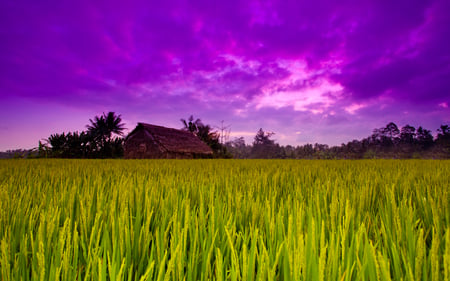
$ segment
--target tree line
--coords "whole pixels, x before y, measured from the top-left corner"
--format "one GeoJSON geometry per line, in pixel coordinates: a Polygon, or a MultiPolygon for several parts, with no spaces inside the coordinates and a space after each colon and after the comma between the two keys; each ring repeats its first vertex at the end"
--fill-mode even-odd
{"type": "Polygon", "coordinates": [[[375,129],[371,135],[361,140],[354,140],[342,145],[330,147],[325,144],[307,144],[295,147],[290,145],[284,146],[279,145],[271,138],[275,133],[268,133],[261,129],[257,132],[251,145],[246,145],[243,137],[238,138],[225,144],[227,151],[234,158],[238,158],[242,159],[249,158],[262,158],[269,159],[273,158],[290,159],[361,159],[384,158],[397,158],[401,159],[416,158],[425,158],[446,159],[450,158],[450,129],[448,125],[442,125],[437,130],[437,135],[435,139],[429,130],[425,129],[421,126],[417,128],[409,125],[406,125],[400,129],[395,123],[391,122],[384,127],[375,129]]]}
{"type": "Polygon", "coordinates": [[[35,157],[68,158],[119,158],[123,157],[123,142],[124,144],[123,132],[125,128],[122,120],[121,115],[117,115],[113,112],[108,112],[89,120],[90,124],[86,125],[87,130],[79,132],[57,133],[53,134],[44,141],[39,141],[39,145],[35,153],[35,157]]]}
{"type": "MultiPolygon", "coordinates": [[[[374,129],[371,135],[361,140],[355,140],[336,146],[329,147],[328,145],[319,143],[294,146],[289,145],[283,146],[276,143],[273,137],[276,133],[264,131],[261,127],[257,132],[251,144],[246,144],[243,136],[221,144],[221,135],[210,126],[192,115],[187,119],[179,119],[183,125],[182,130],[188,131],[197,136],[212,149],[214,158],[259,159],[358,159],[383,158],[433,158],[446,159],[450,158],[450,129],[448,125],[442,125],[437,130],[435,139],[430,130],[425,129],[421,126],[417,128],[409,125],[400,128],[393,122],[388,123],[385,127],[374,129]]],[[[123,149],[125,125],[122,121],[121,115],[116,115],[113,111],[90,119],[85,131],[54,134],[39,143],[37,148],[30,150],[19,149],[0,153],[0,158],[38,158],[42,157],[57,158],[122,158],[124,153],[123,149]]]]}

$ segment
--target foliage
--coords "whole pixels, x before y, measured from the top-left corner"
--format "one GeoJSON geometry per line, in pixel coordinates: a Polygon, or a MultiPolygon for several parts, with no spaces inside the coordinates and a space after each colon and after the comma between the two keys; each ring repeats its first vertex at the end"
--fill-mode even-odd
{"type": "Polygon", "coordinates": [[[195,135],[212,149],[214,158],[230,158],[230,156],[227,152],[226,147],[219,142],[220,136],[218,132],[214,131],[210,125],[204,125],[200,118],[195,119],[192,114],[188,119],[189,120],[180,119],[184,127],[181,129],[192,133],[195,135]]]}
{"type": "Polygon", "coordinates": [[[122,122],[121,115],[117,115],[113,112],[109,112],[100,116],[95,116],[94,119],[90,119],[90,125],[87,125],[87,132],[73,132],[58,134],[52,134],[47,140],[46,145],[39,142],[38,153],[38,157],[69,158],[117,158],[123,156],[123,138],[121,137],[125,128],[122,122]]]}
{"type": "Polygon", "coordinates": [[[197,134],[198,130],[199,127],[203,126],[203,125],[202,121],[198,118],[194,120],[194,118],[192,114],[188,119],[189,120],[181,119],[180,120],[184,125],[183,129],[192,133],[197,134]]]}
{"type": "Polygon", "coordinates": [[[442,125],[438,130],[437,138],[434,140],[431,131],[420,127],[416,130],[413,126],[407,125],[399,129],[395,123],[391,122],[386,127],[374,129],[372,135],[361,140],[354,140],[340,146],[329,147],[328,145],[320,144],[307,144],[295,147],[289,145],[285,146],[281,146],[271,139],[274,133],[268,133],[261,129],[256,133],[253,145],[246,145],[243,138],[239,138],[226,144],[228,151],[232,154],[234,158],[276,158],[307,159],[360,159],[383,158],[435,158],[446,159],[450,158],[450,130],[448,125],[442,125]]]}
{"type": "Polygon", "coordinates": [[[0,159],[18,159],[31,158],[35,158],[37,157],[35,149],[17,149],[13,150],[8,150],[4,152],[0,152],[0,159]]]}
{"type": "Polygon", "coordinates": [[[280,158],[279,152],[279,148],[271,138],[275,134],[272,132],[265,132],[261,127],[255,136],[251,153],[251,158],[261,159],[266,158],[266,159],[275,158],[280,158]]]}
{"type": "Polygon", "coordinates": [[[450,226],[449,161],[410,160],[314,161],[244,160],[159,160],[78,160],[41,159],[26,161],[0,160],[0,280],[7,280],[450,280],[450,226]]]}
{"type": "Polygon", "coordinates": [[[91,146],[93,150],[98,157],[104,158],[108,158],[119,157],[123,155],[123,149],[120,151],[118,151],[119,145],[121,148],[123,141],[121,138],[115,137],[115,139],[113,135],[122,136],[125,128],[122,122],[121,115],[117,115],[113,112],[108,112],[108,114],[103,113],[103,116],[95,116],[94,120],[91,119],[89,120],[91,124],[86,126],[88,130],[87,134],[91,137],[91,146]]]}
{"type": "MultiPolygon", "coordinates": [[[[390,158],[400,159],[417,158],[450,159],[450,130],[448,125],[440,125],[435,139],[430,131],[420,126],[416,129],[412,126],[406,125],[400,129],[395,123],[390,122],[385,127],[374,129],[372,135],[361,140],[353,140],[340,146],[329,147],[323,144],[307,144],[295,147],[290,145],[284,146],[279,145],[272,138],[275,133],[267,132],[260,128],[255,136],[254,141],[251,145],[247,145],[242,137],[224,144],[220,143],[220,134],[209,125],[205,125],[200,119],[196,119],[191,115],[187,120],[180,119],[183,124],[183,129],[194,134],[212,148],[214,158],[261,159],[267,158],[292,159],[357,159],[390,158]]],[[[118,158],[123,156],[123,134],[124,126],[122,122],[121,115],[117,115],[113,112],[92,118],[86,132],[76,132],[72,133],[52,134],[45,143],[39,142],[39,147],[31,150],[17,150],[13,152],[0,152],[0,158],[44,158],[48,157],[63,158],[118,158]]]]}
{"type": "Polygon", "coordinates": [[[239,159],[243,159],[250,158],[252,147],[248,145],[245,144],[245,141],[243,137],[238,137],[240,138],[236,138],[232,141],[228,142],[225,144],[228,152],[233,156],[233,158],[239,159]]]}

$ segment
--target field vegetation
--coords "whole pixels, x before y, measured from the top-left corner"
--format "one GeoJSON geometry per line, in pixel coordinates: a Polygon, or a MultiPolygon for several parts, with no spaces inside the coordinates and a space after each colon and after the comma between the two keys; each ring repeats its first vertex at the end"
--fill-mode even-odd
{"type": "Polygon", "coordinates": [[[450,280],[450,161],[443,160],[200,160],[83,160],[38,159],[34,160],[0,160],[0,280],[435,280],[450,280]]]}

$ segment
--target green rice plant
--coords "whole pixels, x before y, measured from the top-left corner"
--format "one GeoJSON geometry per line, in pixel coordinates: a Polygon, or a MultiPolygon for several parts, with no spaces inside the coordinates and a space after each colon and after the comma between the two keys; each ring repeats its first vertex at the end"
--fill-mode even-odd
{"type": "Polygon", "coordinates": [[[0,160],[0,280],[284,280],[450,280],[450,160],[365,160],[361,161],[261,160],[83,160],[37,159],[33,160],[0,160]]]}

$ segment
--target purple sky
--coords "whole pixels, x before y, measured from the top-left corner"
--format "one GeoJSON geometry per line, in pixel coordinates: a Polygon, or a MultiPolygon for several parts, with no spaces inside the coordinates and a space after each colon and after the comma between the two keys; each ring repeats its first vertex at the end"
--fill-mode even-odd
{"type": "Polygon", "coordinates": [[[0,5],[0,150],[36,147],[39,140],[51,134],[85,129],[89,119],[104,112],[113,111],[121,115],[130,131],[138,121],[178,128],[182,127],[179,118],[187,118],[192,114],[212,126],[231,125],[231,139],[242,135],[250,143],[259,128],[275,132],[274,138],[281,144],[325,143],[335,145],[369,136],[373,130],[393,121],[399,125],[421,125],[435,132],[439,125],[450,123],[450,0],[315,1],[174,1],[169,4],[160,4],[167,1],[37,1],[1,0],[0,5]]]}

